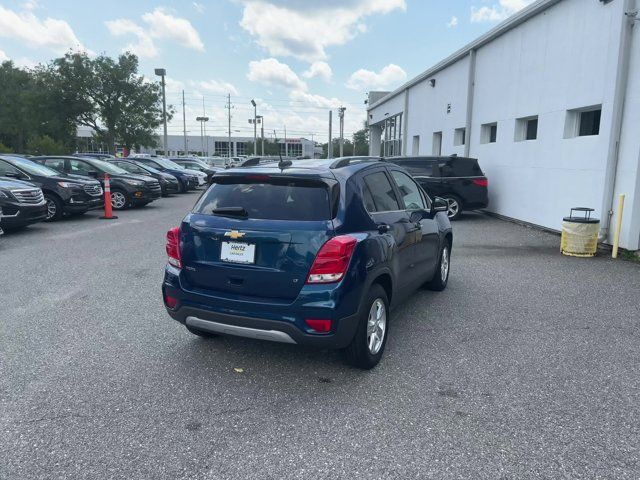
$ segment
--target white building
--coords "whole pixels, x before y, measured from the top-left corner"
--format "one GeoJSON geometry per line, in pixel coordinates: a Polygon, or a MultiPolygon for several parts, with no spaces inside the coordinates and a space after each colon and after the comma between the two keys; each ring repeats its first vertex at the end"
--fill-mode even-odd
{"type": "Polygon", "coordinates": [[[602,238],[611,244],[619,194],[626,194],[621,241],[622,248],[640,250],[640,13],[640,0],[539,0],[451,56],[394,91],[370,93],[368,112],[371,140],[371,154],[400,155],[464,155],[478,158],[489,180],[490,198],[489,211],[560,231],[562,218],[575,206],[591,206],[602,220],[602,238]]]}

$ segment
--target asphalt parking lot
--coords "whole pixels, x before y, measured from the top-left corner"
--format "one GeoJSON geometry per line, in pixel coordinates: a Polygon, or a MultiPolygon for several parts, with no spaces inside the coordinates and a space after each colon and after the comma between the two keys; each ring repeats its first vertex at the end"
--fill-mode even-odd
{"type": "Polygon", "coordinates": [[[96,212],[53,224],[40,224],[0,238],[0,433],[0,479],[62,478],[183,479],[272,478],[640,478],[640,265],[601,258],[584,260],[562,257],[558,252],[559,237],[472,213],[454,224],[453,266],[449,287],[444,293],[420,292],[394,312],[385,358],[375,371],[364,372],[345,366],[339,353],[233,338],[206,341],[191,335],[164,312],[160,295],[166,230],[176,225],[198,196],[191,194],[157,201],[145,208],[121,212],[117,221],[100,221],[96,212]]]}

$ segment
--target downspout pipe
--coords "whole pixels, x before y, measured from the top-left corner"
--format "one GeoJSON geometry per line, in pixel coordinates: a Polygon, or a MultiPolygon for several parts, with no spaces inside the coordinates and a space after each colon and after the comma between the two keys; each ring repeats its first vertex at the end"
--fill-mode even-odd
{"type": "Polygon", "coordinates": [[[404,96],[404,108],[402,118],[402,155],[408,155],[407,148],[408,142],[407,138],[408,128],[409,98],[409,88],[406,88],[404,96]]]}
{"type": "Polygon", "coordinates": [[[610,226],[613,214],[613,208],[622,126],[626,94],[628,86],[632,38],[635,21],[638,13],[635,9],[636,0],[624,0],[624,7],[618,53],[618,60],[613,105],[611,128],[605,174],[605,181],[603,195],[603,200],[601,212],[603,217],[598,240],[605,243],[609,238],[610,226]]]}
{"type": "Polygon", "coordinates": [[[468,79],[467,102],[466,115],[465,136],[464,157],[470,157],[471,135],[474,100],[475,86],[476,58],[476,50],[471,50],[469,53],[469,66],[468,79]]]}

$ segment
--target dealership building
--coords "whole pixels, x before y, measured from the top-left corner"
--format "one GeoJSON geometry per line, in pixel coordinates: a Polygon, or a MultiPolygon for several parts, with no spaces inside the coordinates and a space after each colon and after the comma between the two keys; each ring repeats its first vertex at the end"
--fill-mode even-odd
{"type": "Polygon", "coordinates": [[[368,110],[371,154],[388,156],[407,155],[452,155],[476,157],[489,180],[490,212],[559,231],[563,219],[573,207],[592,207],[601,219],[601,240],[612,243],[619,195],[626,195],[620,246],[630,250],[640,250],[640,12],[640,0],[538,0],[473,42],[392,92],[370,92],[368,110]]]}

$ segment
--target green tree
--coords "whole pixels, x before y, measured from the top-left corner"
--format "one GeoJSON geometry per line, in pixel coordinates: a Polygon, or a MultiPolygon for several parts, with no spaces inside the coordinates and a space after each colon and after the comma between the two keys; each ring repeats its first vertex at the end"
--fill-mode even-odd
{"type": "Polygon", "coordinates": [[[369,155],[369,131],[365,124],[363,129],[356,131],[353,135],[353,142],[355,145],[355,155],[360,156],[364,156],[369,155]]]}
{"type": "MultiPolygon", "coordinates": [[[[162,123],[162,101],[161,88],[158,83],[148,81],[138,73],[138,57],[128,52],[119,56],[116,60],[104,55],[93,58],[81,53],[69,53],[53,62],[52,68],[57,80],[63,102],[70,106],[69,114],[73,116],[77,124],[92,128],[98,140],[105,142],[110,152],[114,153],[116,142],[127,148],[136,148],[143,146],[155,147],[157,144],[155,131],[162,123]]],[[[173,115],[173,108],[168,106],[168,120],[173,115]]]]}
{"type": "Polygon", "coordinates": [[[33,108],[31,97],[34,90],[32,78],[29,72],[15,67],[12,62],[8,61],[0,64],[0,83],[1,87],[0,100],[0,142],[19,153],[23,151],[26,140],[34,131],[36,127],[34,120],[30,113],[33,108]]]}
{"type": "Polygon", "coordinates": [[[69,149],[65,144],[60,141],[57,141],[47,135],[33,135],[28,141],[26,145],[26,152],[35,155],[59,155],[68,153],[69,149]]]}

